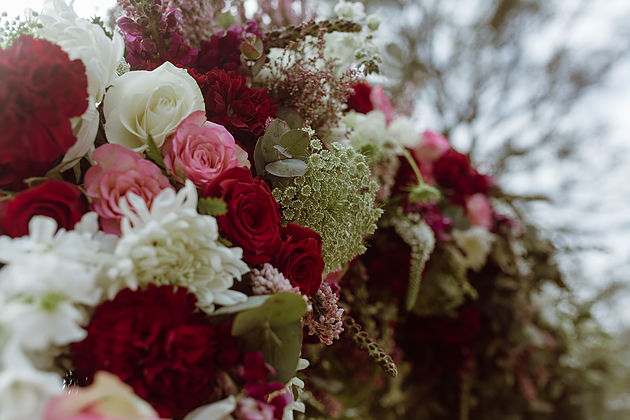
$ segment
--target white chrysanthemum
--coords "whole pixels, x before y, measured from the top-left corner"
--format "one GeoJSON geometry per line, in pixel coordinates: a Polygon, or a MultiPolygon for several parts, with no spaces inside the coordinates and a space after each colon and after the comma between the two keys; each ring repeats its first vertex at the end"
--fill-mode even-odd
{"type": "Polygon", "coordinates": [[[355,21],[361,21],[366,17],[364,5],[360,2],[349,2],[341,0],[335,5],[334,10],[335,14],[340,18],[355,21]]]}
{"type": "Polygon", "coordinates": [[[112,40],[108,37],[100,26],[78,16],[71,6],[67,5],[64,0],[48,0],[44,3],[43,12],[38,16],[42,27],[37,29],[37,35],[57,44],[73,59],[79,59],[85,64],[88,81],[88,94],[97,103],[102,100],[107,87],[116,76],[116,70],[122,58],[124,50],[124,41],[118,32],[114,31],[112,40]]]}
{"type": "Polygon", "coordinates": [[[11,369],[0,371],[0,420],[12,420],[39,419],[43,418],[45,408],[50,398],[62,392],[62,382],[60,376],[54,373],[47,373],[28,368],[26,369],[11,369]]]}
{"type": "Polygon", "coordinates": [[[186,416],[184,420],[233,420],[233,417],[229,415],[236,409],[236,401],[235,396],[231,395],[224,399],[198,408],[186,416]]]}
{"type": "Polygon", "coordinates": [[[492,248],[495,236],[485,228],[478,226],[474,226],[469,229],[462,231],[456,229],[453,233],[453,238],[458,247],[463,251],[464,255],[463,262],[472,270],[477,271],[483,267],[492,248]]]}
{"type": "Polygon", "coordinates": [[[150,211],[143,199],[131,193],[119,203],[125,216],[121,223],[122,236],[116,246],[115,254],[121,259],[121,263],[131,266],[130,276],[124,279],[129,287],[133,288],[150,284],[184,286],[197,295],[199,307],[209,312],[213,311],[214,304],[229,305],[245,301],[247,296],[239,292],[230,290],[235,279],[240,279],[250,268],[241,260],[242,248],[227,248],[219,242],[218,226],[214,217],[199,214],[196,209],[197,205],[197,192],[192,182],[187,181],[185,186],[177,193],[169,189],[163,191],[154,199],[150,211]]]}

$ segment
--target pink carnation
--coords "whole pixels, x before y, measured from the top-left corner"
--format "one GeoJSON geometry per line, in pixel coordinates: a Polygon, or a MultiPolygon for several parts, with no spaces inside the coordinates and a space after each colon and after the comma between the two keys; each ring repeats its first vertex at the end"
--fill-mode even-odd
{"type": "Polygon", "coordinates": [[[186,118],[179,126],[174,134],[166,141],[163,150],[165,164],[169,170],[179,181],[183,182],[180,173],[190,180],[199,188],[204,188],[208,185],[219,175],[228,169],[235,167],[250,167],[247,153],[236,144],[233,137],[224,126],[212,122],[206,121],[206,117],[203,111],[197,111],[186,118]]]}
{"type": "Polygon", "coordinates": [[[158,193],[167,188],[172,188],[167,177],[163,175],[159,167],[152,162],[141,158],[139,154],[124,146],[113,144],[105,144],[96,149],[93,154],[93,158],[98,164],[90,168],[85,175],[85,187],[87,195],[92,199],[91,208],[99,215],[102,229],[108,233],[120,235],[120,222],[123,216],[119,206],[120,201],[127,193],[132,192],[145,200],[149,206],[154,198],[158,193]]]}
{"type": "Polygon", "coordinates": [[[489,230],[493,227],[493,210],[486,195],[480,193],[476,193],[466,199],[465,205],[466,207],[466,214],[472,225],[484,227],[489,230]]]}

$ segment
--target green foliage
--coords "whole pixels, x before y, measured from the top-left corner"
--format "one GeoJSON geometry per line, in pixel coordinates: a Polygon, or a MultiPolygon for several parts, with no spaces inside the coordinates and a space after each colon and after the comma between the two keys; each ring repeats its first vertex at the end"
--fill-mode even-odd
{"type": "Polygon", "coordinates": [[[300,295],[292,293],[279,293],[266,298],[261,305],[237,313],[232,326],[232,334],[239,337],[242,344],[247,350],[260,350],[266,362],[272,365],[277,372],[272,379],[285,383],[295,375],[302,345],[302,326],[300,319],[306,312],[306,303],[300,295]]]}
{"type": "Polygon", "coordinates": [[[227,206],[225,202],[219,198],[210,197],[208,198],[200,198],[198,201],[198,209],[199,213],[212,216],[216,216],[225,215],[227,212],[227,206]]]}
{"type": "Polygon", "coordinates": [[[259,138],[254,151],[254,161],[257,173],[260,176],[270,175],[282,178],[290,178],[305,175],[307,166],[304,161],[307,154],[310,137],[306,131],[299,129],[291,129],[287,123],[279,119],[275,119],[268,126],[263,136],[259,138]]]}
{"type": "Polygon", "coordinates": [[[331,145],[329,150],[322,150],[322,144],[314,139],[311,143],[311,154],[307,160],[308,169],[304,175],[293,179],[289,185],[274,188],[273,195],[281,205],[284,223],[293,222],[312,229],[320,234],[323,242],[322,255],[326,264],[326,273],[335,271],[354,257],[365,252],[364,237],[376,231],[376,222],[382,213],[382,209],[374,207],[375,196],[378,186],[370,177],[370,171],[364,156],[356,152],[350,147],[335,143],[331,145]]]}

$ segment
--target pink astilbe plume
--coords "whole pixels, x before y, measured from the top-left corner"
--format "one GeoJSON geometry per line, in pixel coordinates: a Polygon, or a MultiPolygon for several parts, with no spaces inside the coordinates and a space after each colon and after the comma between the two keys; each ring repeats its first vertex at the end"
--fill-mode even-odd
{"type": "Polygon", "coordinates": [[[262,269],[252,269],[250,279],[254,295],[260,295],[290,292],[301,294],[299,288],[292,286],[289,280],[284,277],[285,276],[269,263],[265,263],[262,269]]]}
{"type": "Polygon", "coordinates": [[[333,290],[329,282],[324,281],[316,295],[310,298],[311,309],[307,311],[304,322],[308,329],[308,334],[317,336],[320,341],[325,344],[330,345],[338,338],[343,330],[343,323],[342,318],[344,310],[338,306],[339,297],[333,290]]]}

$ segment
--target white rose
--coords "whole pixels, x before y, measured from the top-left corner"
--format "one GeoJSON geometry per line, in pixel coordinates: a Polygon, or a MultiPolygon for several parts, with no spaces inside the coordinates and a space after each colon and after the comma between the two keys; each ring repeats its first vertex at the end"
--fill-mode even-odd
{"type": "Polygon", "coordinates": [[[493,234],[483,227],[475,226],[463,231],[457,229],[453,233],[453,237],[457,246],[464,252],[463,261],[467,267],[475,271],[479,271],[483,267],[492,248],[495,238],[493,234]]]}
{"type": "Polygon", "coordinates": [[[167,135],[171,134],[187,116],[196,111],[206,111],[203,96],[194,78],[189,75],[186,70],[178,68],[168,61],[153,71],[133,71],[126,73],[114,81],[104,99],[105,132],[109,142],[126,146],[138,151],[147,149],[147,136],[151,135],[157,146],[161,147],[167,135]]]}
{"type": "Polygon", "coordinates": [[[37,35],[57,44],[68,54],[71,59],[79,59],[85,64],[88,81],[88,95],[98,104],[103,98],[106,88],[116,76],[116,70],[122,58],[124,50],[124,42],[119,33],[115,32],[111,40],[99,25],[91,23],[85,19],[78,17],[72,7],[66,4],[64,0],[48,0],[44,3],[43,12],[38,16],[42,27],[37,29],[37,35]]]}

